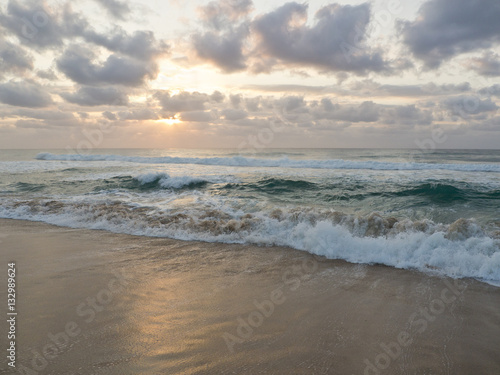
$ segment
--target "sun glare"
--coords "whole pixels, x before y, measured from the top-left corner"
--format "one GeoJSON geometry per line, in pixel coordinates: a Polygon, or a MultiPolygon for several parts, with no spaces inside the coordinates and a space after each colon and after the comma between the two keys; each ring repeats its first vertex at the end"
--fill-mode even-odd
{"type": "Polygon", "coordinates": [[[177,116],[170,118],[166,118],[158,120],[156,122],[165,124],[166,125],[171,126],[173,125],[182,123],[182,121],[177,116]]]}

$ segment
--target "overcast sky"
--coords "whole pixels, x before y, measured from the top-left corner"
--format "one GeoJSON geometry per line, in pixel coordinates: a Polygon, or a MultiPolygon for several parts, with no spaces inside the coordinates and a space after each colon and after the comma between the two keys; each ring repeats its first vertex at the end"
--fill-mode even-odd
{"type": "Polygon", "coordinates": [[[294,2],[249,0],[197,1],[185,0],[84,0],[76,2],[57,0],[4,0],[0,7],[0,148],[62,148],[82,151],[86,148],[127,147],[377,147],[500,148],[500,2],[496,0],[385,0],[364,2],[355,0],[294,2]]]}

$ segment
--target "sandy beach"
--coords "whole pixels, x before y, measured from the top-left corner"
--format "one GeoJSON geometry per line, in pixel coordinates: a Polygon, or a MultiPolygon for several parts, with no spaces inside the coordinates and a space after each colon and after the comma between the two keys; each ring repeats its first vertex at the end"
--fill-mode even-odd
{"type": "MultiPolygon", "coordinates": [[[[359,374],[500,374],[500,289],[471,279],[456,280],[382,266],[359,265],[329,260],[286,248],[264,247],[181,241],[57,227],[45,224],[16,220],[0,220],[0,242],[3,264],[1,296],[4,305],[6,300],[6,270],[8,261],[15,261],[17,272],[17,304],[16,371],[22,374],[359,374]]],[[[2,341],[7,349],[7,323],[1,326],[2,341]]],[[[5,361],[0,373],[12,373],[5,361]]]]}

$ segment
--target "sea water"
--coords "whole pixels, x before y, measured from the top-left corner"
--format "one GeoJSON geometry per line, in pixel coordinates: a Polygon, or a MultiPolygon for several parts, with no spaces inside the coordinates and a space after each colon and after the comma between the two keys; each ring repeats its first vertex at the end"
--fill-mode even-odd
{"type": "Polygon", "coordinates": [[[285,246],[336,259],[342,259],[355,263],[381,264],[457,277],[472,277],[495,284],[500,283],[500,150],[441,150],[423,153],[412,150],[342,149],[267,149],[253,153],[230,149],[204,150],[103,149],[84,154],[68,154],[61,150],[0,150],[0,217],[38,221],[75,228],[99,229],[128,234],[214,242],[285,246]]]}

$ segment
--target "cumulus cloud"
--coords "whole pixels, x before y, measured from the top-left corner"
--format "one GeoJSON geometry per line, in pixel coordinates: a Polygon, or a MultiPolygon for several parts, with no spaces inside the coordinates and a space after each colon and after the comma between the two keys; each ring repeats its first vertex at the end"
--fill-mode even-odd
{"type": "Polygon", "coordinates": [[[370,101],[363,102],[359,105],[341,105],[337,103],[332,103],[331,99],[325,98],[321,100],[318,108],[315,112],[315,119],[329,119],[353,122],[376,122],[379,118],[380,106],[370,101]]]}
{"type": "Polygon", "coordinates": [[[244,102],[245,104],[246,109],[251,112],[257,112],[261,110],[262,109],[262,105],[266,106],[268,109],[272,109],[273,105],[273,104],[263,101],[261,96],[256,96],[258,97],[253,97],[245,98],[244,102]]]}
{"type": "Polygon", "coordinates": [[[0,78],[7,73],[21,73],[24,71],[33,69],[33,58],[22,48],[13,44],[0,39],[0,78]]]}
{"type": "Polygon", "coordinates": [[[211,62],[225,72],[229,73],[245,69],[246,68],[245,59],[243,52],[243,41],[248,33],[246,27],[241,27],[236,31],[230,31],[220,34],[213,32],[208,32],[201,34],[193,34],[192,39],[194,48],[199,58],[203,60],[211,62]]]}
{"type": "Polygon", "coordinates": [[[153,32],[149,31],[140,30],[130,34],[119,28],[108,35],[99,33],[87,27],[81,34],[85,39],[88,42],[104,47],[113,52],[118,52],[143,61],[151,61],[167,53],[170,47],[165,41],[157,40],[153,32]]]}
{"type": "Polygon", "coordinates": [[[222,111],[222,116],[227,120],[234,121],[246,118],[249,114],[245,111],[240,109],[236,109],[228,108],[222,111]]]}
{"type": "MultiPolygon", "coordinates": [[[[308,112],[307,105],[306,107],[306,102],[302,96],[287,96],[281,100],[281,108],[287,113],[296,112],[294,113],[304,112],[308,112]]],[[[259,108],[254,108],[254,111],[258,109],[259,108]]]]}
{"type": "Polygon", "coordinates": [[[102,116],[107,119],[111,121],[116,121],[117,119],[116,115],[113,113],[109,111],[106,111],[102,113],[102,116]]]}
{"type": "Polygon", "coordinates": [[[154,94],[154,97],[158,100],[164,111],[175,113],[194,111],[205,111],[205,104],[211,100],[210,95],[204,93],[194,92],[184,92],[184,91],[174,95],[171,95],[169,91],[159,91],[154,94]]]}
{"type": "Polygon", "coordinates": [[[95,57],[93,53],[89,50],[81,47],[71,46],[64,53],[57,61],[57,66],[59,70],[76,83],[88,85],[113,84],[117,84],[127,86],[139,86],[143,84],[146,79],[154,79],[158,73],[158,68],[156,64],[146,64],[128,58],[115,55],[110,55],[105,62],[95,64],[93,61],[95,57]]]}
{"type": "Polygon", "coordinates": [[[496,112],[499,107],[490,99],[482,99],[477,96],[469,95],[463,95],[459,96],[455,96],[447,98],[442,101],[441,105],[447,110],[454,116],[466,117],[481,114],[485,112],[496,112]]]}
{"type": "Polygon", "coordinates": [[[253,8],[253,4],[252,0],[220,0],[218,1],[212,1],[204,6],[198,7],[198,12],[200,20],[210,27],[218,30],[230,26],[242,18],[243,18],[249,14],[253,8]]]}
{"type": "Polygon", "coordinates": [[[255,53],[262,54],[265,59],[261,59],[260,69],[265,65],[271,65],[277,62],[287,65],[310,66],[315,67],[320,70],[337,72],[344,71],[362,74],[372,71],[381,72],[388,68],[380,52],[374,51],[363,43],[370,19],[370,7],[368,3],[356,6],[331,4],[320,9],[315,16],[315,23],[312,27],[307,25],[307,5],[290,2],[269,13],[262,15],[254,21],[253,27],[260,41],[255,53]]]}
{"type": "Polygon", "coordinates": [[[109,14],[118,19],[124,20],[131,10],[129,6],[125,1],[111,0],[96,0],[99,4],[105,7],[109,14]]]}
{"type": "Polygon", "coordinates": [[[6,29],[17,36],[22,43],[41,48],[53,47],[62,45],[64,32],[57,21],[53,9],[47,6],[45,2],[35,0],[25,1],[23,4],[15,0],[9,0],[6,14],[0,12],[0,24],[6,29]]]}
{"type": "Polygon", "coordinates": [[[430,125],[433,120],[432,112],[428,110],[423,110],[417,107],[413,104],[409,105],[397,106],[390,108],[386,109],[383,114],[383,123],[389,125],[394,125],[399,126],[403,125],[407,126],[422,125],[430,125]]]}
{"type": "Polygon", "coordinates": [[[50,106],[53,102],[49,93],[42,87],[36,83],[25,81],[10,81],[6,83],[0,84],[0,102],[14,106],[38,108],[50,106]]]}
{"type": "Polygon", "coordinates": [[[500,97],[500,84],[494,84],[494,85],[480,89],[479,92],[479,94],[483,95],[494,96],[500,97]]]}
{"type": "Polygon", "coordinates": [[[226,73],[231,73],[249,68],[254,73],[271,72],[276,66],[301,67],[311,67],[323,72],[350,72],[363,75],[369,72],[385,72],[389,70],[389,64],[384,60],[380,51],[372,49],[365,42],[370,16],[370,7],[368,3],[356,6],[332,4],[323,7],[316,13],[314,24],[310,26],[307,21],[308,13],[308,5],[294,2],[289,2],[274,10],[259,16],[251,20],[248,15],[252,4],[248,1],[223,1],[219,3],[210,3],[205,7],[200,8],[201,17],[208,30],[192,34],[191,38],[194,51],[201,60],[212,63],[226,73]]]}
{"type": "Polygon", "coordinates": [[[47,70],[41,70],[36,73],[38,77],[49,80],[54,81],[58,79],[58,77],[53,70],[49,69],[47,70]]]}
{"type": "Polygon", "coordinates": [[[469,59],[467,66],[468,66],[479,74],[483,76],[492,77],[500,76],[500,56],[491,52],[485,52],[482,57],[469,59]]]}
{"type": "Polygon", "coordinates": [[[231,94],[229,97],[231,103],[234,108],[238,108],[240,106],[242,99],[242,98],[241,94],[231,94]]]}
{"type": "MultiPolygon", "coordinates": [[[[21,3],[16,0],[9,0],[6,14],[0,13],[0,23],[10,32],[18,37],[21,42],[40,49],[63,47],[65,39],[82,37],[86,42],[107,48],[110,52],[118,52],[145,61],[151,61],[168,52],[169,48],[168,44],[161,40],[157,40],[153,32],[146,30],[139,30],[129,34],[121,28],[116,26],[112,30],[105,33],[96,32],[87,19],[80,14],[74,13],[68,3],[60,8],[50,7],[44,2],[33,0],[21,3]]],[[[108,10],[112,9],[114,13],[124,15],[123,11],[128,4],[114,0],[99,0],[108,10]]]]}
{"type": "Polygon", "coordinates": [[[417,18],[413,21],[401,21],[399,25],[401,29],[404,43],[409,47],[414,56],[422,60],[430,68],[437,68],[443,61],[463,53],[485,48],[489,48],[500,41],[500,8],[498,0],[483,0],[479,1],[461,0],[429,0],[421,6],[417,18]]]}
{"type": "Polygon", "coordinates": [[[61,95],[66,101],[83,106],[96,106],[105,105],[126,106],[128,103],[128,97],[124,92],[113,87],[80,87],[76,93],[66,93],[61,95]]]}
{"type": "Polygon", "coordinates": [[[243,47],[245,40],[249,34],[249,29],[247,16],[253,8],[253,4],[251,0],[222,0],[217,2],[213,1],[204,6],[198,8],[198,12],[203,23],[209,30],[205,32],[194,33],[191,37],[194,50],[200,59],[209,62],[218,67],[225,73],[230,73],[245,69],[246,65],[243,47]]]}

